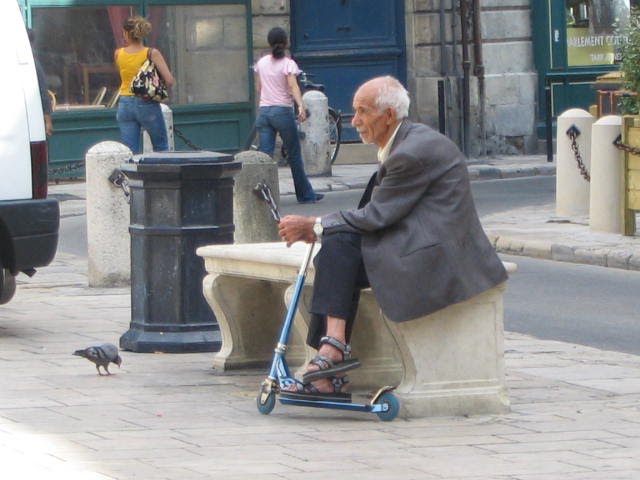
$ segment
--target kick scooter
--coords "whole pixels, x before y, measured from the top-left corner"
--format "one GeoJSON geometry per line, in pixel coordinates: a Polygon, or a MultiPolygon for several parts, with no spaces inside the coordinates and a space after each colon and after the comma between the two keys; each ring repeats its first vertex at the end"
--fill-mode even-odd
{"type": "MultiPolygon", "coordinates": [[[[300,395],[295,392],[287,392],[288,387],[301,384],[291,373],[285,355],[296,311],[305,281],[307,270],[313,254],[315,242],[309,243],[302,264],[298,273],[292,297],[274,354],[268,377],[263,382],[257,400],[257,407],[260,413],[267,415],[273,410],[277,395],[281,404],[300,406],[367,412],[376,414],[381,421],[392,421],[397,415],[400,407],[398,399],[392,392],[395,387],[386,386],[379,389],[368,403],[353,403],[350,398],[346,399],[342,396],[334,398],[327,394],[315,398],[311,395],[300,395]]],[[[274,219],[279,222],[280,216],[275,202],[268,186],[263,181],[256,185],[254,192],[267,203],[274,219]]]]}

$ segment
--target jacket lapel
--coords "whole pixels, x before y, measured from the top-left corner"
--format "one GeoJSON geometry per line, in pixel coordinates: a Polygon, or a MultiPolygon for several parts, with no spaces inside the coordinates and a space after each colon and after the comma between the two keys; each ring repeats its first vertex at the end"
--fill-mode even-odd
{"type": "MultiPolygon", "coordinates": [[[[413,122],[405,118],[401,123],[400,128],[399,128],[389,152],[390,157],[393,153],[393,152],[396,147],[406,136],[413,122]]],[[[383,176],[382,173],[382,168],[377,169],[376,179],[378,184],[381,182],[383,176]]]]}

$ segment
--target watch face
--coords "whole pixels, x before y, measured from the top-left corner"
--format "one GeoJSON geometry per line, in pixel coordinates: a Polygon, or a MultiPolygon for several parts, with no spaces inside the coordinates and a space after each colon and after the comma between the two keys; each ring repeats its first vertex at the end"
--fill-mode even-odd
{"type": "Polygon", "coordinates": [[[323,228],[321,224],[319,223],[315,223],[313,227],[313,230],[316,235],[321,235],[323,231],[323,228]]]}

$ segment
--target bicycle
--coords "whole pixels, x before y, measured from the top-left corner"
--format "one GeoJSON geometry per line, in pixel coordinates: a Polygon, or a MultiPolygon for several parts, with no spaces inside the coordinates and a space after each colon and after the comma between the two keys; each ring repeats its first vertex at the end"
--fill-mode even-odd
{"type": "MultiPolygon", "coordinates": [[[[329,106],[328,108],[330,152],[331,165],[335,162],[340,148],[342,131],[341,114],[339,110],[336,110],[329,106]]],[[[301,71],[297,79],[302,95],[308,91],[319,91],[324,93],[325,89],[324,85],[311,82],[308,78],[314,75],[301,71]]],[[[245,143],[245,150],[259,150],[259,136],[255,124],[251,130],[245,143]]],[[[281,153],[284,165],[287,165],[287,154],[284,145],[281,149],[281,153]]],[[[296,121],[301,139],[303,139],[303,134],[300,130],[300,124],[296,121]]]]}

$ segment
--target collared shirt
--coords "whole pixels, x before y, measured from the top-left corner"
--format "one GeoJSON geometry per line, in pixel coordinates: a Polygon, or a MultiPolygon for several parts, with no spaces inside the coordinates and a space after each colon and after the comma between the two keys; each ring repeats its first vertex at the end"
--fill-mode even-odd
{"type": "Polygon", "coordinates": [[[388,158],[391,147],[402,122],[399,122],[395,130],[384,147],[379,149],[377,153],[377,158],[379,163],[382,164],[388,158]]]}

